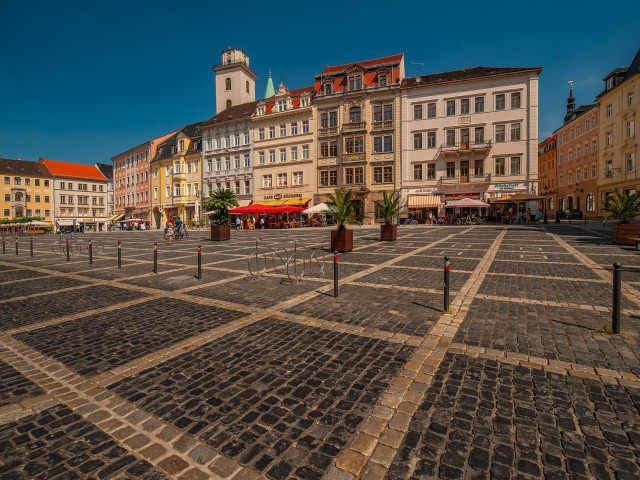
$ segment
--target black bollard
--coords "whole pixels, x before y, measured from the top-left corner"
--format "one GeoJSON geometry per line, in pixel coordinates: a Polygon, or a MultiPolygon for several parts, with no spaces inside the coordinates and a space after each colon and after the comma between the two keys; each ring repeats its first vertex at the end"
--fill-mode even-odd
{"type": "Polygon", "coordinates": [[[33,245],[33,240],[31,237],[30,242],[30,256],[32,257],[34,256],[33,245]]]}
{"type": "Polygon", "coordinates": [[[620,318],[621,296],[621,285],[622,277],[621,264],[617,262],[613,264],[614,271],[613,272],[613,296],[612,319],[612,329],[614,334],[620,334],[620,318]]]}
{"type": "Polygon", "coordinates": [[[154,264],[153,273],[158,273],[158,269],[157,264],[158,255],[157,242],[154,242],[154,264]]]}
{"type": "Polygon", "coordinates": [[[70,246],[69,239],[66,239],[66,260],[69,261],[70,261],[70,246]]]}
{"type": "Polygon", "coordinates": [[[121,243],[122,242],[118,241],[117,249],[118,265],[118,269],[121,269],[122,262],[121,261],[121,243]]]}
{"type": "Polygon", "coordinates": [[[445,262],[444,275],[444,312],[448,312],[450,308],[449,289],[449,275],[450,269],[449,256],[444,257],[445,262]]]}
{"type": "Polygon", "coordinates": [[[19,253],[19,249],[18,238],[16,235],[15,242],[15,249],[16,257],[19,253]]]}
{"type": "Polygon", "coordinates": [[[88,247],[89,255],[89,263],[90,265],[93,264],[93,254],[92,249],[93,249],[92,245],[92,241],[90,239],[88,247]]]}
{"type": "Polygon", "coordinates": [[[338,253],[337,251],[334,251],[334,298],[338,298],[338,259],[339,261],[338,253]]]}
{"type": "Polygon", "coordinates": [[[560,212],[559,209],[556,213],[556,217],[555,222],[556,224],[560,224],[561,223],[560,216],[560,212]]]}
{"type": "Polygon", "coordinates": [[[197,250],[198,258],[198,272],[196,278],[198,279],[202,279],[202,251],[201,244],[198,244],[198,252],[197,250]]]}

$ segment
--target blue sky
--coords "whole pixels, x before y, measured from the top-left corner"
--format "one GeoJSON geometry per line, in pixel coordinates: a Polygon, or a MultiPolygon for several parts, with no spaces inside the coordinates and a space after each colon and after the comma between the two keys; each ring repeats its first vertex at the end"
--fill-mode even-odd
{"type": "Polygon", "coordinates": [[[312,2],[171,2],[163,0],[113,0],[102,2],[0,0],[0,156],[36,160],[40,157],[82,163],[109,162],[114,155],[181,126],[210,118],[215,113],[213,65],[219,62],[219,53],[229,44],[250,54],[252,68],[259,74],[256,91],[262,95],[270,67],[276,84],[283,78],[290,89],[310,85],[326,63],[333,65],[404,52],[408,76],[479,66],[542,66],[540,83],[539,136],[541,140],[561,124],[568,90],[567,80],[573,80],[577,104],[590,103],[602,89],[602,77],[615,68],[628,65],[640,47],[640,5],[637,0],[623,0],[609,4],[600,1],[476,2],[312,2]]]}

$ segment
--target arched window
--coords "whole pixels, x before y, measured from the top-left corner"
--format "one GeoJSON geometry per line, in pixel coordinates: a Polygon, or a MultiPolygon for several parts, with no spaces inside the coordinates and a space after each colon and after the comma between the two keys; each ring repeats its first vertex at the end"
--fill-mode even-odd
{"type": "Polygon", "coordinates": [[[248,81],[246,81],[246,93],[249,94],[250,92],[250,86],[248,81]]]}
{"type": "Polygon", "coordinates": [[[349,118],[351,123],[357,123],[361,122],[361,108],[359,107],[351,107],[349,110],[349,118]]]}
{"type": "Polygon", "coordinates": [[[231,100],[227,100],[226,103],[226,107],[228,108],[232,106],[232,102],[231,100]]]}
{"type": "Polygon", "coordinates": [[[594,212],[595,210],[595,198],[594,194],[590,193],[588,193],[586,197],[586,211],[589,212],[594,212]]]}
{"type": "Polygon", "coordinates": [[[227,78],[225,82],[226,88],[226,90],[231,90],[231,79],[229,78],[227,78]]]}

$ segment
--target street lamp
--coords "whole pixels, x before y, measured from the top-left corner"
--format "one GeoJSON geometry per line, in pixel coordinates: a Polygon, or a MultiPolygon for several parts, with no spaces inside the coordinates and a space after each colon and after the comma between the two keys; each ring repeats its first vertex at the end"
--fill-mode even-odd
{"type": "Polygon", "coordinates": [[[548,224],[547,209],[547,197],[548,191],[546,187],[545,186],[543,193],[544,197],[544,206],[543,213],[544,211],[543,218],[543,224],[548,224]]]}

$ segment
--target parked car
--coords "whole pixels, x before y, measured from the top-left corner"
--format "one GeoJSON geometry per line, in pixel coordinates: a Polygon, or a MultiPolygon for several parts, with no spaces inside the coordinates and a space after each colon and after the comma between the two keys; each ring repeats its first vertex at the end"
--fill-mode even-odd
{"type": "Polygon", "coordinates": [[[583,213],[581,210],[577,209],[567,209],[559,213],[562,218],[575,219],[582,219],[583,217],[583,213]]]}

